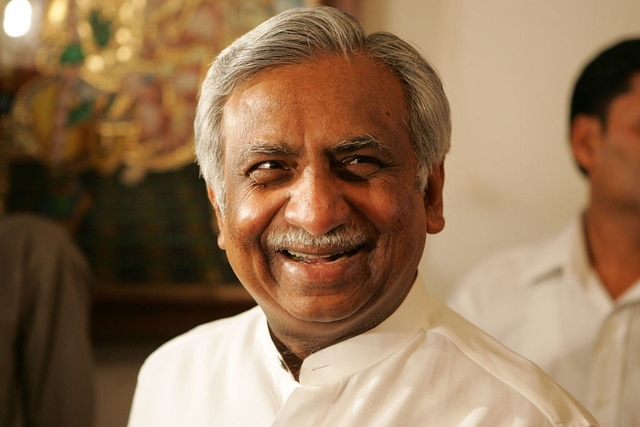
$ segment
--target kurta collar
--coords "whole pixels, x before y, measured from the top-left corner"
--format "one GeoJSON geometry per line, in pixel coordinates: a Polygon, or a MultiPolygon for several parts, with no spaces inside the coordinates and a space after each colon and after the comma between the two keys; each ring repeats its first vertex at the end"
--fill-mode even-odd
{"type": "Polygon", "coordinates": [[[313,385],[331,381],[340,380],[369,367],[386,358],[408,343],[424,325],[427,314],[426,308],[428,296],[425,288],[419,277],[414,283],[409,293],[403,302],[393,314],[379,325],[364,333],[324,349],[311,355],[304,361],[300,375],[300,385],[313,385]]]}
{"type": "Polygon", "coordinates": [[[582,221],[582,214],[574,218],[563,230],[560,234],[543,243],[543,247],[531,261],[523,276],[523,285],[537,285],[554,276],[561,275],[565,276],[565,281],[581,288],[583,292],[596,293],[604,291],[602,284],[590,264],[582,221]]]}
{"type": "MultiPolygon", "coordinates": [[[[426,309],[429,299],[426,289],[418,276],[406,298],[394,313],[379,325],[364,333],[321,350],[309,356],[303,363],[299,378],[301,386],[312,386],[342,380],[383,360],[408,343],[424,327],[428,314],[426,309]]],[[[279,364],[281,360],[280,355],[270,338],[265,317],[260,327],[259,334],[267,339],[268,343],[263,341],[265,350],[268,358],[279,364]]]]}
{"type": "Polygon", "coordinates": [[[570,269],[575,257],[575,252],[574,248],[579,248],[581,241],[581,235],[580,222],[579,218],[574,218],[562,231],[560,234],[543,243],[545,249],[538,252],[524,271],[522,285],[529,286],[536,285],[553,276],[566,273],[570,269]]]}
{"type": "Polygon", "coordinates": [[[539,251],[539,255],[533,259],[523,275],[523,285],[528,286],[541,284],[548,278],[558,275],[565,275],[565,282],[577,287],[604,310],[611,310],[618,305],[636,301],[640,299],[640,281],[635,284],[616,301],[613,301],[590,263],[582,219],[582,214],[574,218],[559,235],[546,242],[545,250],[539,251]]]}

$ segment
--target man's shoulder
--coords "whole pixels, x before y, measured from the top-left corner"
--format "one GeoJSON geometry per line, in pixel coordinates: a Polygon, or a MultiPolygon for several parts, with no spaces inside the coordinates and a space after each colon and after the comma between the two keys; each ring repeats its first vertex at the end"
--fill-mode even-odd
{"type": "Polygon", "coordinates": [[[487,255],[464,276],[455,289],[453,295],[464,293],[472,293],[479,292],[486,293],[491,291],[500,292],[518,292],[518,287],[522,288],[541,278],[548,276],[559,270],[568,255],[569,247],[565,230],[561,233],[531,242],[498,250],[487,255]]]}
{"type": "MultiPolygon", "coordinates": [[[[466,362],[458,365],[467,367],[464,373],[466,382],[473,377],[487,399],[494,390],[503,405],[507,401],[515,407],[519,407],[524,411],[529,410],[542,415],[544,419],[552,421],[554,425],[576,425],[571,423],[589,421],[590,423],[578,425],[597,425],[590,415],[574,397],[569,394],[538,366],[513,351],[447,307],[440,310],[440,324],[431,330],[450,344],[442,348],[455,348],[454,357],[462,357],[466,362]]],[[[446,357],[450,361],[454,358],[446,357]]],[[[474,387],[469,386],[469,391],[474,387]]]]}
{"type": "Polygon", "coordinates": [[[536,243],[506,249],[495,252],[489,255],[471,269],[454,288],[447,299],[447,303],[455,310],[475,321],[472,312],[480,309],[486,305],[495,308],[503,301],[511,301],[521,298],[522,294],[526,294],[528,290],[526,284],[529,268],[543,250],[544,244],[536,243]]]}
{"type": "Polygon", "coordinates": [[[258,306],[247,311],[231,317],[215,320],[198,326],[164,343],[149,356],[143,366],[143,370],[151,365],[163,365],[168,359],[175,363],[182,361],[186,362],[204,355],[214,358],[216,354],[229,352],[229,344],[252,340],[256,332],[258,324],[265,318],[258,306]]]}
{"type": "Polygon", "coordinates": [[[572,226],[568,225],[561,233],[533,242],[497,251],[487,256],[467,273],[452,291],[446,300],[449,306],[469,320],[502,339],[513,333],[519,333],[519,329],[525,321],[523,314],[531,304],[538,304],[545,299],[540,296],[552,294],[557,285],[562,283],[562,272],[569,256],[570,250],[572,226]]]}
{"type": "Polygon", "coordinates": [[[544,262],[547,254],[554,250],[557,245],[557,235],[540,240],[499,250],[488,255],[472,268],[463,283],[476,276],[477,278],[490,276],[491,279],[508,279],[512,281],[515,278],[521,278],[523,274],[534,268],[542,269],[551,267],[550,263],[544,262]]]}

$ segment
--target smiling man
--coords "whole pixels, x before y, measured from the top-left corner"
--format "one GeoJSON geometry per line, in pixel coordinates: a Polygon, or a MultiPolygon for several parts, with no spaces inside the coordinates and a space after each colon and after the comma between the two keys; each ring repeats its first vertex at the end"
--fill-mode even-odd
{"type": "Polygon", "coordinates": [[[442,196],[445,157],[450,141],[450,110],[438,75],[411,45],[388,33],[365,35],[356,20],[332,8],[319,7],[287,10],[238,39],[215,60],[203,84],[196,117],[196,153],[219,224],[219,241],[240,281],[257,301],[258,307],[234,317],[206,324],[164,345],[147,360],[141,370],[129,426],[492,426],[596,426],[591,416],[535,366],[501,346],[427,294],[417,271],[427,236],[444,228],[442,196]]]}

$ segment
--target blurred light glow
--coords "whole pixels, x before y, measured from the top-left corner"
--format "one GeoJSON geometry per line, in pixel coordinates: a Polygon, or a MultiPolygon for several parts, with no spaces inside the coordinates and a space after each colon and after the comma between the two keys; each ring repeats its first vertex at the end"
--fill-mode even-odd
{"type": "Polygon", "coordinates": [[[89,55],[91,56],[87,57],[86,64],[87,68],[93,72],[97,72],[96,73],[100,72],[104,70],[105,62],[103,58],[97,55],[89,55]]]}
{"type": "Polygon", "coordinates": [[[31,27],[32,13],[32,7],[28,0],[11,0],[6,6],[4,13],[3,29],[9,37],[20,37],[26,34],[31,27]]]}
{"type": "Polygon", "coordinates": [[[132,38],[132,35],[130,30],[125,28],[120,28],[116,31],[115,36],[115,38],[118,43],[122,45],[124,45],[130,42],[132,38]]]}
{"type": "Polygon", "coordinates": [[[125,62],[131,59],[133,55],[132,54],[132,50],[130,47],[126,46],[122,46],[117,49],[116,54],[116,59],[121,62],[125,62]]]}
{"type": "Polygon", "coordinates": [[[62,24],[65,20],[67,15],[68,3],[64,0],[52,0],[49,7],[48,14],[48,20],[53,24],[62,24]]]}

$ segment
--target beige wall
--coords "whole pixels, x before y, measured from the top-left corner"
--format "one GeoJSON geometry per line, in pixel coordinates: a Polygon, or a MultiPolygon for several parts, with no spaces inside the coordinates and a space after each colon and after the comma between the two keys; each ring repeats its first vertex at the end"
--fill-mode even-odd
{"type": "Polygon", "coordinates": [[[451,151],[446,163],[445,210],[447,224],[443,233],[429,238],[421,266],[422,274],[433,292],[444,297],[456,281],[486,253],[496,249],[540,238],[561,228],[583,205],[587,196],[585,183],[575,170],[568,148],[566,119],[570,86],[587,58],[602,47],[625,35],[640,36],[640,1],[636,0],[514,0],[363,0],[362,21],[367,30],[388,30],[408,39],[420,47],[441,72],[452,107],[454,132],[451,151]]]}

